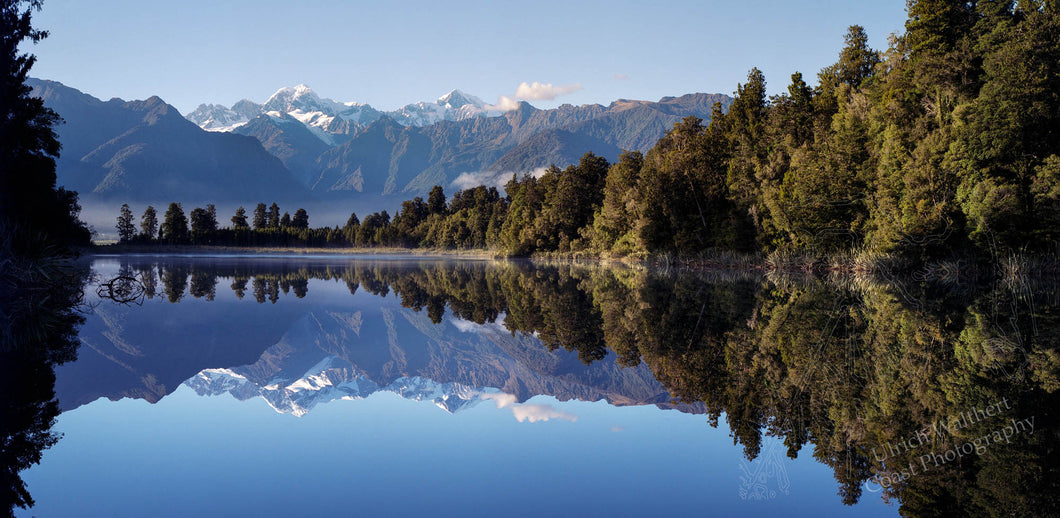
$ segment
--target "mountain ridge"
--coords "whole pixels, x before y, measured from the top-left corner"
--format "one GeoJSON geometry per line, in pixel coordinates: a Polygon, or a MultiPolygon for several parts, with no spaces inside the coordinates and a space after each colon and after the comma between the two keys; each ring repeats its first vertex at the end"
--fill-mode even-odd
{"type": "Polygon", "coordinates": [[[236,134],[206,132],[185,118],[173,107],[155,95],[144,100],[125,101],[118,99],[103,101],[57,82],[29,78],[27,82],[39,98],[66,121],[55,128],[63,147],[57,162],[59,183],[84,195],[124,201],[165,198],[183,200],[241,200],[271,197],[280,192],[288,199],[311,199],[312,195],[287,169],[279,159],[265,149],[258,139],[236,134]]]}
{"type": "MultiPolygon", "coordinates": [[[[608,104],[564,105],[551,109],[538,109],[523,100],[514,109],[495,116],[454,116],[422,126],[410,125],[366,105],[322,99],[304,85],[283,89],[262,105],[240,100],[227,115],[212,115],[219,125],[247,119],[230,131],[205,131],[155,95],[142,101],[100,100],[57,82],[34,79],[29,81],[36,94],[67,121],[57,128],[64,150],[57,164],[60,183],[90,198],[135,203],[179,200],[188,203],[233,202],[243,204],[264,200],[300,203],[353,201],[365,206],[396,206],[404,199],[425,195],[436,184],[450,191],[470,187],[474,179],[500,187],[514,174],[524,174],[551,165],[567,167],[589,151],[615,162],[622,150],[646,151],[677,122],[690,115],[708,120],[716,102],[725,109],[732,98],[719,94],[692,94],[663,98],[657,102],[620,99],[608,104]]],[[[431,110],[481,110],[482,100],[456,89],[433,102],[431,110]]]]}

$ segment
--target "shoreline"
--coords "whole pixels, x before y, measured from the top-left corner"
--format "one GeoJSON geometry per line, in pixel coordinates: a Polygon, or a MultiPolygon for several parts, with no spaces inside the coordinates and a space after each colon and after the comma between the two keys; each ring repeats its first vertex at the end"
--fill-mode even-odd
{"type": "Polygon", "coordinates": [[[82,249],[82,255],[89,256],[124,255],[161,255],[184,256],[217,255],[244,256],[346,256],[355,257],[386,256],[400,256],[434,258],[452,258],[482,260],[490,260],[503,257],[498,253],[487,250],[414,249],[397,247],[354,247],[332,248],[286,247],[250,247],[195,245],[147,245],[125,244],[103,244],[82,249]]]}
{"type": "Polygon", "coordinates": [[[991,277],[1010,278],[1028,274],[1047,277],[1060,277],[1060,258],[1055,254],[1034,254],[1016,253],[1003,257],[958,256],[920,262],[888,254],[877,254],[864,252],[825,254],[809,252],[775,252],[767,255],[715,250],[706,251],[694,257],[680,257],[671,253],[645,257],[611,257],[580,253],[550,253],[534,254],[528,257],[510,257],[497,250],[387,247],[353,247],[331,248],[305,247],[248,247],[205,245],[93,244],[80,250],[82,256],[159,255],[194,257],[198,256],[319,257],[439,259],[525,261],[546,265],[551,264],[590,265],[644,268],[656,270],[737,271],[823,277],[830,276],[874,276],[912,275],[949,282],[973,282],[991,277]]]}

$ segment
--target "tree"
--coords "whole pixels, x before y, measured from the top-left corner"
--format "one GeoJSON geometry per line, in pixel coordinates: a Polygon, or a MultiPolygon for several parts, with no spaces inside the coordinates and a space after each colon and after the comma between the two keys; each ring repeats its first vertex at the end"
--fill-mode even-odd
{"type": "Polygon", "coordinates": [[[840,54],[839,62],[835,65],[838,80],[855,88],[861,86],[862,82],[874,75],[876,65],[880,62],[879,53],[868,47],[868,37],[863,27],[857,25],[849,26],[847,33],[844,38],[846,45],[840,54]]]}
{"type": "Polygon", "coordinates": [[[169,206],[164,216],[164,220],[160,230],[161,239],[168,243],[175,244],[185,244],[189,239],[188,220],[180,203],[172,202],[169,206]]]}
{"type": "Polygon", "coordinates": [[[274,201],[269,208],[267,222],[267,226],[271,228],[280,228],[280,210],[278,205],[274,201]]]}
{"type": "Polygon", "coordinates": [[[603,192],[604,196],[601,209],[595,216],[594,222],[593,241],[594,248],[600,252],[613,252],[619,255],[625,255],[635,251],[637,241],[633,232],[637,218],[637,187],[644,158],[640,151],[623,152],[616,164],[608,171],[603,192]]]}
{"type": "Polygon", "coordinates": [[[436,184],[429,192],[427,203],[427,207],[430,214],[444,214],[446,211],[446,197],[442,187],[436,184]]]}
{"type": "Polygon", "coordinates": [[[116,229],[118,233],[120,242],[130,242],[135,236],[136,231],[134,223],[134,216],[128,204],[123,204],[120,209],[120,213],[117,219],[116,229]]]}
{"type": "Polygon", "coordinates": [[[207,209],[197,208],[193,209],[190,215],[191,225],[191,235],[196,243],[206,243],[217,230],[218,224],[215,217],[216,211],[210,209],[214,206],[209,205],[207,209]]]}
{"type": "Polygon", "coordinates": [[[309,229],[309,218],[307,213],[305,209],[299,207],[296,211],[291,221],[291,225],[293,228],[304,229],[309,229]]]}
{"type": "Polygon", "coordinates": [[[256,230],[260,230],[266,228],[268,222],[266,205],[263,203],[258,203],[253,214],[253,228],[256,230]]]}
{"type": "Polygon", "coordinates": [[[151,240],[156,237],[158,230],[158,224],[157,213],[153,206],[149,205],[144,212],[141,219],[141,237],[146,240],[151,240]]]}
{"type": "Polygon", "coordinates": [[[284,212],[279,224],[279,228],[286,228],[291,227],[291,217],[288,212],[284,212]]]}
{"type": "Polygon", "coordinates": [[[231,219],[234,229],[239,230],[244,230],[249,228],[248,222],[245,209],[241,206],[237,208],[235,215],[231,219]]]}
{"type": "MultiPolygon", "coordinates": [[[[0,105],[0,223],[7,223],[27,230],[26,235],[39,235],[62,250],[70,245],[90,243],[90,232],[78,218],[80,211],[76,193],[56,186],[55,160],[61,147],[52,126],[61,120],[56,113],[45,107],[41,98],[31,97],[31,89],[26,83],[27,76],[35,61],[35,56],[19,52],[19,47],[25,40],[35,44],[47,36],[47,32],[32,28],[31,11],[41,9],[41,0],[3,0],[0,4],[0,105]]],[[[23,243],[15,243],[17,253],[23,243]]]]}
{"type": "Polygon", "coordinates": [[[344,228],[351,228],[356,227],[360,225],[360,221],[358,217],[355,212],[351,212],[351,214],[346,223],[344,228]]]}

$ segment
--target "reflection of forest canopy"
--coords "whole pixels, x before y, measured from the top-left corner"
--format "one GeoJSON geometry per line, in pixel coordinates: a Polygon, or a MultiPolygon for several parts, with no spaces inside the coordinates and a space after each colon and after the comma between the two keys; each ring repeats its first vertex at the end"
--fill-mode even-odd
{"type": "Polygon", "coordinates": [[[0,473],[0,514],[11,511],[13,506],[25,507],[33,505],[33,501],[19,473],[39,462],[45,450],[57,442],[60,435],[50,431],[60,411],[54,393],[54,366],[75,359],[78,345],[77,327],[84,319],[77,313],[87,272],[61,259],[51,256],[51,249],[42,242],[28,237],[7,235],[0,240],[0,395],[0,473]],[[15,238],[21,240],[17,254],[12,251],[12,242],[15,238]],[[38,247],[35,252],[29,248],[34,242],[38,247]]]}
{"type": "Polygon", "coordinates": [[[771,280],[742,273],[710,278],[706,273],[654,273],[637,269],[613,269],[566,266],[535,267],[527,263],[443,262],[396,263],[385,261],[311,267],[278,265],[256,270],[252,264],[170,265],[163,262],[126,268],[148,279],[162,279],[163,289],[151,295],[178,301],[187,292],[195,297],[212,298],[220,276],[230,280],[237,297],[252,292],[257,302],[277,301],[282,293],[305,297],[311,279],[333,280],[378,295],[394,294],[403,306],[424,311],[438,324],[448,308],[454,316],[480,323],[502,321],[511,332],[534,333],[546,347],[576,351],[582,362],[593,362],[613,352],[625,366],[645,362],[678,400],[706,403],[712,424],[724,417],[749,459],[759,455],[765,435],[781,438],[793,458],[809,443],[815,459],[834,468],[844,502],[856,503],[868,486],[900,501],[906,515],[1008,513],[1039,514],[1056,509],[1058,489],[1055,416],[1060,376],[1058,290],[1047,282],[1031,291],[1028,280],[954,290],[941,284],[903,285],[863,278],[771,280]],[[1017,434],[1010,443],[989,447],[983,454],[929,468],[898,482],[903,466],[919,466],[920,455],[952,449],[1009,423],[1035,416],[1035,435],[1017,434]],[[880,452],[932,424],[960,418],[960,413],[994,404],[1006,397],[1013,407],[1005,415],[933,437],[931,445],[891,455],[880,452]]]}

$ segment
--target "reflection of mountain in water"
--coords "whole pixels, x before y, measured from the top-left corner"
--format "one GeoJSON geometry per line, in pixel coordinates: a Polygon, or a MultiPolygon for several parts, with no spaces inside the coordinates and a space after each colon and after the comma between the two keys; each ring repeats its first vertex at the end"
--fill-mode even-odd
{"type": "Polygon", "coordinates": [[[404,398],[419,401],[430,401],[445,411],[454,412],[481,401],[480,392],[473,388],[459,383],[438,383],[422,377],[401,377],[388,385],[381,387],[366,376],[355,374],[355,367],[338,357],[327,357],[298,380],[274,379],[264,386],[257,384],[241,373],[244,369],[207,369],[184,383],[201,395],[218,395],[228,392],[242,401],[260,396],[279,412],[302,416],[318,404],[338,400],[351,400],[362,399],[380,391],[396,393],[404,398]]]}
{"type": "Polygon", "coordinates": [[[499,389],[522,401],[542,393],[564,400],[606,400],[615,405],[650,404],[669,406],[670,396],[645,366],[618,369],[613,360],[584,365],[566,351],[548,352],[536,339],[507,331],[498,323],[479,325],[460,319],[448,319],[444,325],[433,325],[424,313],[382,307],[378,319],[363,320],[361,312],[313,311],[297,322],[277,344],[267,349],[256,363],[239,367],[205,370],[185,383],[202,395],[228,392],[241,400],[261,395],[275,410],[302,416],[317,404],[338,399],[360,399],[378,391],[393,392],[409,399],[431,401],[451,413],[499,389]]]}
{"type": "MultiPolygon", "coordinates": [[[[57,387],[62,407],[69,409],[102,397],[113,399],[131,397],[156,402],[183,382],[202,395],[228,393],[241,400],[260,396],[279,412],[303,415],[318,404],[339,399],[360,399],[378,391],[389,391],[413,400],[430,401],[452,413],[500,390],[521,402],[541,393],[563,400],[607,401],[616,405],[654,404],[666,408],[672,407],[670,394],[645,365],[621,368],[613,355],[586,366],[574,352],[547,349],[531,334],[513,333],[504,327],[502,313],[496,322],[480,324],[449,315],[437,326],[427,312],[401,307],[395,297],[347,297],[337,300],[255,305],[251,300],[228,301],[187,298],[174,305],[155,298],[140,306],[101,305],[81,331],[82,359],[64,368],[57,387]]],[[[699,405],[681,405],[682,411],[702,411],[699,405]]]]}
{"type": "Polygon", "coordinates": [[[60,371],[59,394],[67,408],[101,396],[159,398],[186,380],[201,393],[230,392],[241,399],[261,395],[280,411],[302,414],[321,402],[387,390],[455,410],[485,398],[512,409],[517,419],[576,418],[518,402],[542,393],[565,399],[666,406],[672,394],[717,427],[722,418],[749,460],[760,456],[765,437],[781,438],[788,456],[810,455],[833,470],[843,503],[861,500],[866,486],[902,503],[902,514],[920,515],[945,507],[963,515],[988,515],[994,509],[1018,515],[1058,515],[1058,463],[1056,406],[1060,392],[1060,323],[1056,282],[1014,275],[978,284],[952,284],[927,272],[911,281],[882,275],[838,275],[828,280],[777,275],[765,279],[748,272],[657,272],[631,269],[535,266],[524,263],[355,261],[347,263],[213,263],[196,260],[127,265],[164,288],[142,308],[101,307],[82,332],[82,360],[60,371]],[[931,436],[931,452],[953,452],[995,432],[1006,422],[1034,417],[1036,433],[1022,433],[955,462],[944,462],[906,477],[902,468],[920,462],[926,449],[885,449],[939,423],[949,423],[1004,400],[1005,418],[981,420],[931,436]],[[232,293],[217,288],[220,279],[231,283],[232,293]]]}

